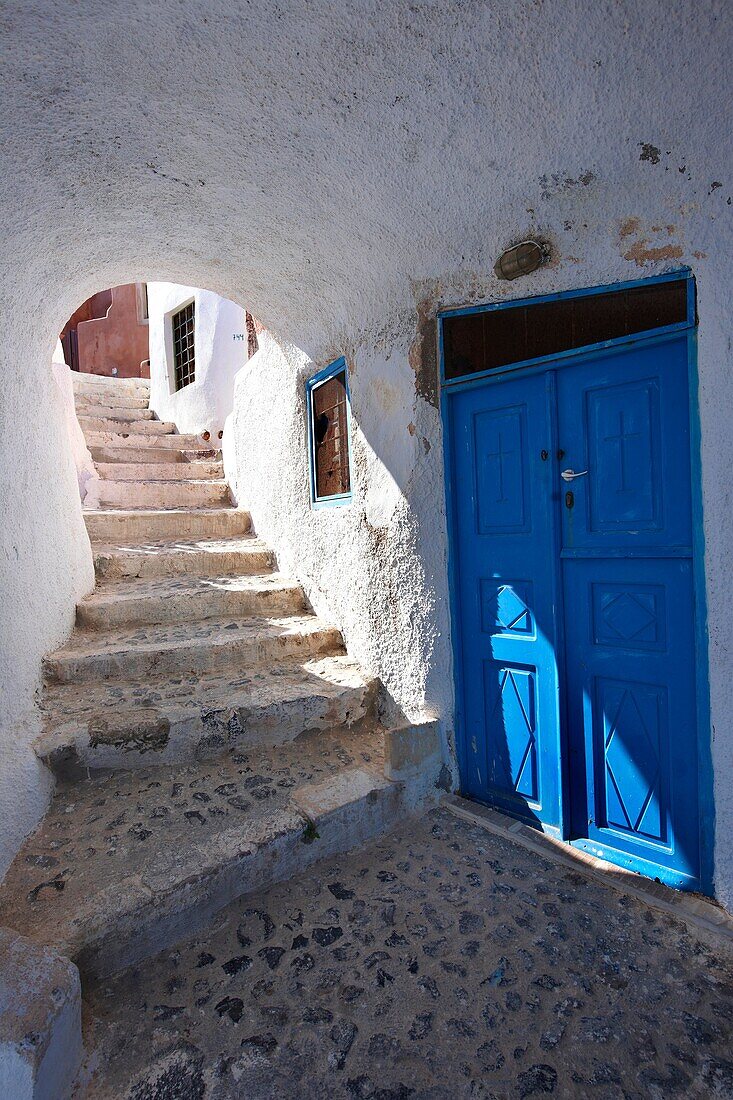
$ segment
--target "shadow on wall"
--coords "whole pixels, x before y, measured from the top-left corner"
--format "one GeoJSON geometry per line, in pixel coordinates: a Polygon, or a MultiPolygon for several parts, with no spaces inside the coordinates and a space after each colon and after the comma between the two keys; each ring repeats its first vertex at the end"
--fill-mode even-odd
{"type": "Polygon", "coordinates": [[[440,420],[437,408],[417,395],[408,347],[350,349],[347,358],[351,396],[351,498],[319,509],[312,506],[308,445],[307,380],[341,355],[313,360],[301,348],[279,343],[271,333],[262,333],[258,352],[236,376],[233,410],[223,435],[225,470],[237,502],[251,512],[255,530],[276,553],[280,569],[298,579],[317,614],[339,627],[350,654],[382,683],[381,713],[387,724],[418,723],[441,719],[442,762],[451,762],[453,697],[440,420]]]}

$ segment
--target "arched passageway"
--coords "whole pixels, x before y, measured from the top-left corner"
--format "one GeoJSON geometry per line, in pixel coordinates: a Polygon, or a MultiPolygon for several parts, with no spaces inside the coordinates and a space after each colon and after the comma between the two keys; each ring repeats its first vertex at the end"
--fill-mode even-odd
{"type": "Polygon", "coordinates": [[[437,307],[609,283],[686,264],[694,269],[698,285],[700,402],[708,606],[710,689],[716,777],[716,879],[719,896],[730,903],[733,880],[730,785],[731,675],[727,630],[733,606],[728,570],[733,534],[728,504],[727,411],[733,401],[728,371],[731,165],[719,110],[729,88],[730,14],[724,4],[649,3],[631,19],[569,0],[559,5],[389,5],[377,14],[359,4],[293,3],[272,10],[264,5],[237,18],[224,3],[177,7],[79,5],[69,10],[11,8],[5,22],[7,97],[5,116],[2,376],[3,682],[0,799],[8,810],[2,858],[6,861],[42,810],[49,786],[30,749],[41,656],[69,633],[75,602],[92,584],[90,557],[70,463],[64,462],[61,411],[48,366],[57,332],[77,304],[99,288],[146,277],[204,286],[249,305],[274,336],[260,352],[258,379],[244,379],[231,428],[240,441],[251,430],[258,446],[240,451],[241,490],[257,524],[288,564],[296,562],[311,597],[335,613],[351,647],[380,674],[397,706],[408,712],[435,707],[450,728],[452,712],[442,450],[434,338],[437,307]],[[344,354],[351,365],[356,507],[337,515],[310,511],[302,470],[304,375],[344,354]],[[534,233],[551,244],[551,262],[519,284],[498,283],[492,267],[502,248],[534,233]]]}

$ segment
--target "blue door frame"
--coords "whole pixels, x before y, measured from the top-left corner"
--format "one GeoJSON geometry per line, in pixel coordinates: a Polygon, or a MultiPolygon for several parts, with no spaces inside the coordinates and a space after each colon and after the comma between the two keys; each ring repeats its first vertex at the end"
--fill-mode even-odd
{"type": "MultiPolygon", "coordinates": [[[[645,348],[684,337],[687,349],[692,528],[692,572],[698,768],[698,814],[700,838],[699,880],[690,884],[663,873],[659,877],[675,885],[713,893],[714,816],[708,678],[708,644],[704,568],[704,544],[696,342],[695,287],[692,273],[688,269],[653,278],[440,312],[438,316],[442,416],[449,548],[448,563],[454,661],[456,742],[463,790],[470,795],[470,785],[466,784],[467,734],[464,706],[465,696],[463,642],[459,625],[462,621],[457,556],[457,535],[459,519],[450,410],[451,399],[463,392],[487,386],[500,386],[510,380],[545,375],[547,387],[555,386],[555,372],[561,372],[563,365],[590,363],[616,349],[645,348]],[[558,354],[511,364],[507,367],[450,380],[445,377],[443,322],[448,317],[537,304],[560,299],[592,295],[679,279],[687,279],[688,321],[558,354]]],[[[558,824],[542,825],[548,831],[591,853],[598,850],[591,840],[572,838],[567,770],[559,759],[560,812],[558,824]]],[[[560,678],[564,678],[565,639],[562,622],[558,622],[555,640],[560,678]]],[[[626,858],[623,866],[657,878],[655,867],[642,859],[626,858]]],[[[561,753],[567,752],[566,733],[567,715],[561,702],[561,753]]],[[[563,584],[558,560],[556,585],[559,590],[563,584]]],[[[560,539],[556,530],[553,539],[560,539]]]]}

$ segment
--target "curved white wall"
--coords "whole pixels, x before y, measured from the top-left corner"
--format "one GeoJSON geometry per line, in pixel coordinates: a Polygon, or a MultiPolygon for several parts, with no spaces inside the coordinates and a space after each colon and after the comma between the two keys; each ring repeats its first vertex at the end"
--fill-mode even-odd
{"type": "MultiPolygon", "coordinates": [[[[111,6],[92,0],[70,6],[51,0],[28,11],[21,4],[4,11],[3,205],[0,376],[6,553],[2,565],[3,609],[12,644],[7,675],[13,703],[29,718],[40,655],[70,623],[74,591],[79,589],[78,496],[72,470],[59,471],[60,413],[50,394],[49,360],[57,332],[78,303],[100,288],[146,278],[203,286],[245,303],[284,344],[298,374],[307,358],[319,367],[344,353],[349,359],[363,465],[352,515],[305,516],[303,492],[273,464],[266,474],[295,508],[300,530],[267,528],[279,552],[294,562],[297,543],[309,584],[345,623],[350,643],[363,646],[350,622],[367,609],[375,638],[362,647],[389,686],[404,655],[413,650],[403,705],[446,698],[447,596],[439,425],[427,369],[436,360],[424,320],[439,306],[614,282],[688,263],[698,277],[699,357],[713,757],[716,794],[716,881],[719,897],[733,907],[733,510],[730,506],[730,441],[733,400],[731,311],[733,167],[727,111],[733,89],[733,9],[723,0],[648,0],[635,4],[579,1],[415,4],[400,0],[375,8],[353,0],[290,0],[249,7],[243,23],[225,0],[111,6]],[[498,284],[491,269],[502,247],[536,233],[552,244],[552,264],[515,284],[498,284]],[[398,609],[406,586],[424,584],[433,593],[422,608],[398,609]],[[356,592],[353,573],[342,568],[350,544],[369,555],[356,592]]],[[[243,453],[247,432],[268,437],[284,460],[293,458],[296,433],[288,418],[282,425],[246,378],[257,357],[244,370],[235,408],[242,480],[257,472],[243,453]]],[[[9,802],[27,808],[37,796],[12,760],[6,769],[9,802]]],[[[277,500],[244,483],[261,526],[277,500]]],[[[268,352],[267,371],[278,384],[286,372],[268,352]]],[[[5,742],[28,738],[15,725],[5,742]]]]}
{"type": "Polygon", "coordinates": [[[232,408],[235,375],[247,359],[247,335],[244,308],[212,292],[181,284],[149,282],[148,287],[151,396],[150,405],[162,421],[174,421],[181,432],[196,434],[208,430],[215,440],[232,408]],[[195,304],[195,381],[176,391],[170,315],[192,300],[195,304]]]}
{"type": "Polygon", "coordinates": [[[31,750],[31,742],[40,732],[39,714],[35,704],[40,685],[40,657],[63,642],[72,629],[76,602],[94,587],[91,549],[82,517],[80,490],[69,431],[69,418],[75,419],[73,401],[69,409],[70,383],[65,366],[53,368],[61,374],[58,385],[50,364],[56,337],[52,327],[50,337],[36,318],[29,317],[22,297],[15,302],[16,312],[5,313],[10,348],[39,348],[39,354],[22,357],[23,370],[5,368],[0,391],[0,435],[4,442],[0,476],[0,525],[2,552],[0,559],[0,735],[0,875],[5,870],[19,844],[44,812],[51,789],[50,776],[31,750]]]}

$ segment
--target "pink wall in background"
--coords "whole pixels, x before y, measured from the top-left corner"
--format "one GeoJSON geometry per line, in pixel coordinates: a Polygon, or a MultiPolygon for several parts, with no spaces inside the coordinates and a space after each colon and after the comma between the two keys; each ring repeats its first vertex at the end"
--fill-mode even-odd
{"type": "Polygon", "coordinates": [[[96,295],[76,311],[62,333],[62,341],[68,364],[81,372],[101,375],[112,375],[115,369],[118,377],[149,377],[148,321],[143,316],[144,284],[131,283],[115,287],[96,295]],[[102,295],[108,295],[112,301],[100,317],[101,310],[88,308],[102,299],[102,295]],[[70,349],[75,342],[75,353],[70,349]]]}

